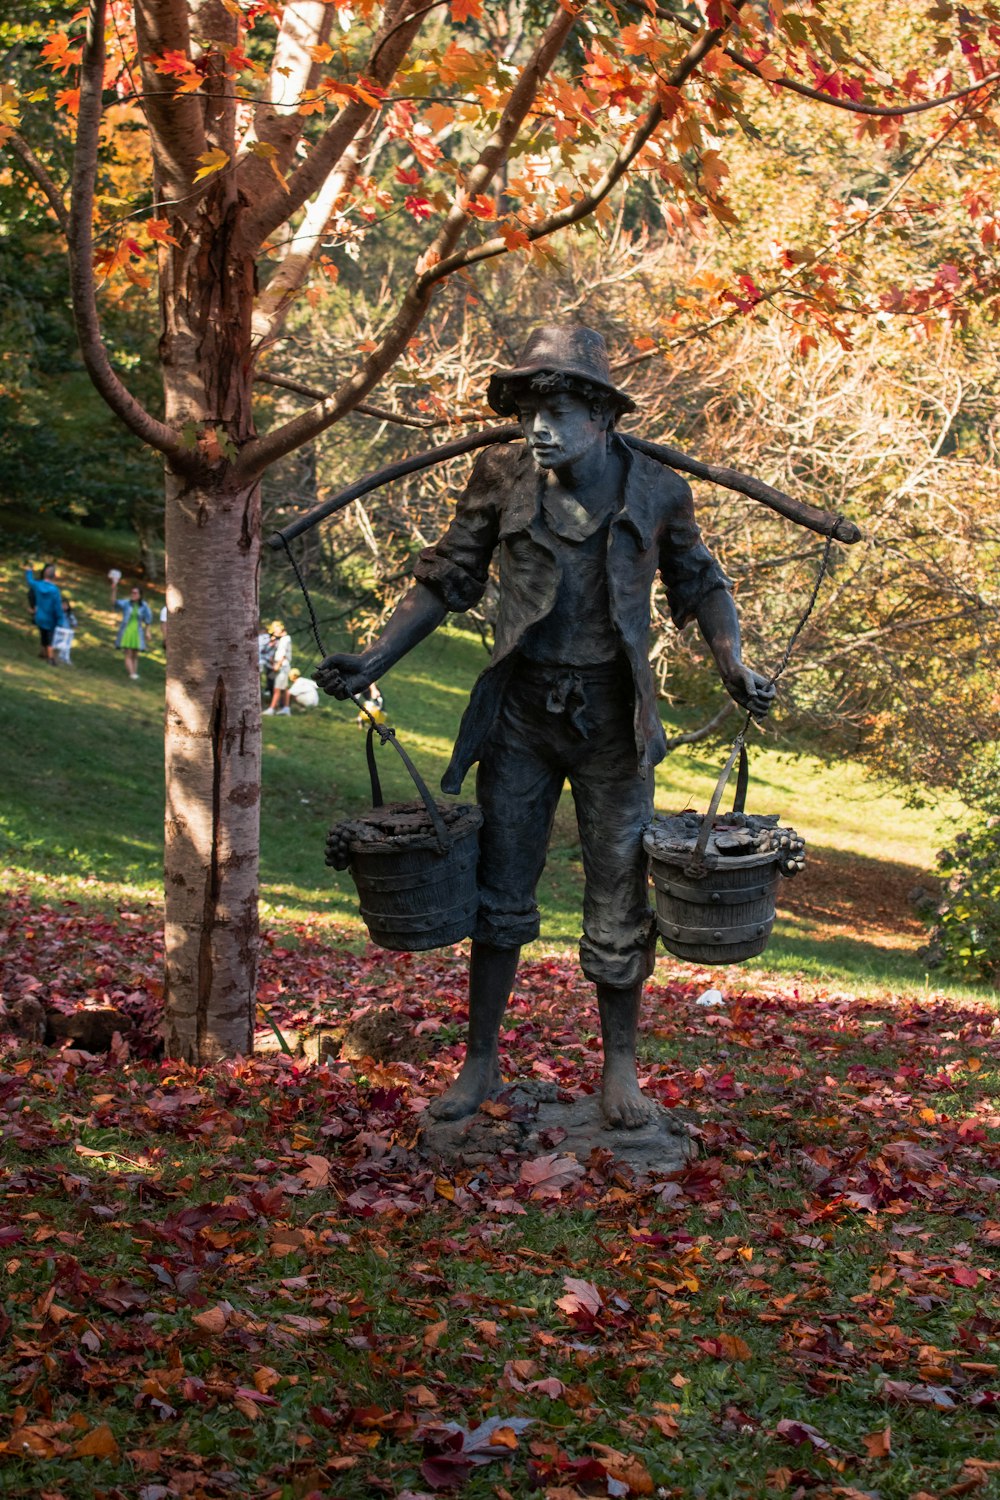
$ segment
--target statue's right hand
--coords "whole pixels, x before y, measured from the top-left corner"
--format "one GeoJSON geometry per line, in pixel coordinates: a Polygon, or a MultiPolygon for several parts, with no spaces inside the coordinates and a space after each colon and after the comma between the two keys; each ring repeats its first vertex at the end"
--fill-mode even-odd
{"type": "Polygon", "coordinates": [[[343,701],[355,694],[363,692],[377,679],[366,657],[346,654],[334,654],[325,658],[315,672],[315,680],[323,691],[343,701]]]}

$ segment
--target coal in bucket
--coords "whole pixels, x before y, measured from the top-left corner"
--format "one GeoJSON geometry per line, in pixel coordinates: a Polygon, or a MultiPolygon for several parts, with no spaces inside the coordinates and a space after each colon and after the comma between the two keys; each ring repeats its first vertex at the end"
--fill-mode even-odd
{"type": "Polygon", "coordinates": [[[471,934],[478,908],[478,841],[482,815],[477,805],[437,804],[392,730],[378,727],[379,738],[390,741],[401,756],[420,794],[420,801],[384,804],[375,758],[373,740],[375,725],[368,732],[366,750],[372,790],[373,809],[331,828],[326,841],[326,862],[337,868],[349,868],[358,892],[360,912],[374,944],[394,951],[422,951],[455,943],[471,934]]]}
{"type": "Polygon", "coordinates": [[[748,776],[745,744],[739,735],[720,778],[707,814],[688,813],[655,816],[644,838],[654,888],[657,930],[666,949],[677,958],[701,964],[724,965],[758,956],[767,945],[775,919],[775,901],[780,875],[793,876],[804,864],[804,842],[792,829],[779,827],[777,816],[755,816],[744,813],[748,776]],[[737,757],[741,762],[732,814],[717,816],[724,788],[737,757]]]}

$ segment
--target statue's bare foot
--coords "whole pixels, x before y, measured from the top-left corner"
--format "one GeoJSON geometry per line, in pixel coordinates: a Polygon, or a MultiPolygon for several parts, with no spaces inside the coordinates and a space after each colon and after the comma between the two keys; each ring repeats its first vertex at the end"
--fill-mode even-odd
{"type": "Polygon", "coordinates": [[[429,1105],[429,1112],[436,1120],[449,1121],[463,1118],[476,1112],[484,1101],[499,1092],[503,1083],[498,1067],[494,1059],[471,1059],[467,1058],[458,1075],[446,1091],[429,1105]]]}
{"type": "Polygon", "coordinates": [[[602,1084],[602,1109],[607,1125],[613,1128],[637,1129],[652,1123],[659,1113],[658,1105],[642,1093],[633,1069],[623,1066],[622,1068],[606,1067],[602,1084]]]}

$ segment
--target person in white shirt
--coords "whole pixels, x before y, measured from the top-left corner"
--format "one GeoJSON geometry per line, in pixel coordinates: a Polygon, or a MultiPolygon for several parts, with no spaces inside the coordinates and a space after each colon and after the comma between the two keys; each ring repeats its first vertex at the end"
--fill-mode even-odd
{"type": "Polygon", "coordinates": [[[269,626],[269,635],[274,644],[273,668],[275,673],[272,699],[268,708],[263,711],[265,716],[276,715],[291,715],[289,693],[291,677],[292,643],[281,620],[276,620],[269,626]]]}
{"type": "Polygon", "coordinates": [[[62,624],[54,629],[52,642],[53,658],[57,663],[72,667],[71,650],[77,626],[77,618],[70,599],[64,594],[62,624]]]}
{"type": "Polygon", "coordinates": [[[290,682],[289,693],[291,701],[299,707],[306,709],[311,709],[319,706],[319,690],[317,684],[311,679],[302,677],[298,670],[293,669],[290,674],[290,682]]]}

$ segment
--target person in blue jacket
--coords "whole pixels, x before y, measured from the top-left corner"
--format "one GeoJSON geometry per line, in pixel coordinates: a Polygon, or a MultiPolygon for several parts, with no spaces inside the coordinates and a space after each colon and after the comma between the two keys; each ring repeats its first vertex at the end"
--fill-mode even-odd
{"type": "Polygon", "coordinates": [[[128,600],[117,600],[118,579],[112,576],[111,587],[111,605],[122,614],[114,646],[123,651],[126,669],[131,680],[139,680],[138,663],[139,653],[147,649],[147,629],[152,622],[152,611],[143,598],[141,590],[137,585],[132,587],[128,600]]]}
{"type": "Polygon", "coordinates": [[[43,566],[41,574],[36,577],[33,567],[26,568],[25,575],[34,615],[34,620],[39,632],[40,642],[40,656],[51,664],[55,664],[53,645],[54,632],[63,622],[64,609],[61,592],[56,582],[55,564],[50,563],[43,566]]]}

